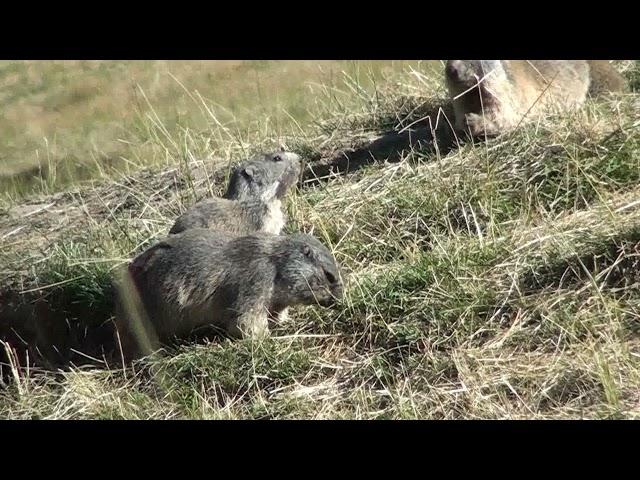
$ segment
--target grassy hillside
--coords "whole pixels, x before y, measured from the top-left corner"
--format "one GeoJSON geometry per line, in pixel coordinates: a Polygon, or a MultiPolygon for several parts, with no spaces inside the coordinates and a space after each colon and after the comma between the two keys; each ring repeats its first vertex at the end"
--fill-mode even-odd
{"type": "Polygon", "coordinates": [[[338,98],[362,94],[361,89],[370,90],[385,74],[411,66],[423,68],[430,62],[374,61],[364,62],[342,61],[78,61],[0,61],[0,130],[3,134],[0,150],[0,189],[11,198],[36,191],[53,191],[82,180],[108,177],[117,172],[131,172],[146,165],[166,165],[166,155],[162,145],[188,131],[192,135],[206,135],[208,152],[226,149],[229,141],[248,149],[247,138],[256,129],[274,138],[295,132],[316,119],[316,101],[323,96],[338,98]]]}
{"type": "MultiPolygon", "coordinates": [[[[93,364],[56,372],[13,369],[13,381],[0,392],[0,418],[640,418],[640,96],[636,92],[586,104],[581,112],[546,120],[485,143],[467,143],[445,153],[426,145],[407,151],[397,163],[376,162],[348,174],[308,183],[288,198],[289,231],[310,231],[330,247],[341,264],[346,282],[345,300],[336,308],[292,308],[290,319],[263,342],[215,340],[205,345],[185,345],[128,369],[93,364]]],[[[196,128],[157,110],[131,120],[115,112],[106,121],[122,129],[137,123],[146,140],[127,146],[127,160],[135,159],[136,170],[115,169],[99,182],[75,186],[65,193],[45,195],[63,186],[50,178],[45,190],[22,199],[15,188],[5,199],[6,211],[0,218],[0,281],[21,291],[44,293],[49,304],[64,303],[68,322],[83,324],[109,318],[109,278],[115,268],[167,231],[176,215],[199,198],[220,192],[225,180],[209,174],[250,153],[284,143],[316,164],[380,132],[425,124],[424,114],[445,100],[441,77],[431,62],[327,81],[293,101],[302,110],[280,123],[271,120],[286,100],[271,104],[274,110],[237,110],[223,121],[206,110],[242,94],[221,88],[209,101],[194,94],[200,83],[181,82],[197,100],[184,111],[200,110],[209,122],[196,128]]],[[[640,76],[638,63],[621,61],[620,67],[634,83],[640,76]]],[[[106,110],[123,112],[104,95],[106,110]]],[[[70,121],[70,133],[82,126],[70,121]]],[[[103,138],[95,123],[94,138],[103,138]]]]}

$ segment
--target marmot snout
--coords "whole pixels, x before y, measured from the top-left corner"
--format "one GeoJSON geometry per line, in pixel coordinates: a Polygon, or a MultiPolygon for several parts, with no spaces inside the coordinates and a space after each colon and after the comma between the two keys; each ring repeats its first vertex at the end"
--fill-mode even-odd
{"type": "Polygon", "coordinates": [[[478,75],[482,75],[482,69],[472,63],[474,61],[455,60],[451,60],[447,62],[445,69],[446,78],[450,81],[470,88],[476,84],[479,80],[478,75]]]}

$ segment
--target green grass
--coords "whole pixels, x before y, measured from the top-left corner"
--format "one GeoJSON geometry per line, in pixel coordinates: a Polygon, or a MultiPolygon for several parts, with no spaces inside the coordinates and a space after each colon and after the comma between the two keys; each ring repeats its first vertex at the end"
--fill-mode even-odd
{"type": "MultiPolygon", "coordinates": [[[[640,233],[640,156],[637,92],[589,103],[580,112],[549,119],[486,143],[466,144],[442,157],[429,151],[411,151],[398,164],[379,164],[293,193],[287,200],[288,230],[312,232],[332,249],[343,269],[346,283],[345,299],[335,309],[293,308],[289,319],[262,341],[220,340],[171,348],[130,368],[84,366],[61,372],[20,371],[0,396],[1,418],[436,418],[638,418],[640,413],[640,233]]],[[[236,116],[197,131],[180,123],[174,131],[152,116],[140,120],[152,158],[163,158],[152,170],[81,187],[68,205],[81,203],[88,213],[78,233],[57,238],[52,230],[49,244],[36,241],[3,249],[3,278],[45,291],[51,304],[57,299],[79,325],[106,320],[110,314],[110,278],[117,267],[167,230],[176,214],[198,198],[219,192],[224,186],[202,175],[202,158],[223,164],[282,141],[315,160],[366,134],[405,126],[415,121],[443,97],[441,78],[427,65],[380,75],[348,77],[343,84],[330,78],[303,102],[313,121],[297,121],[286,134],[269,121],[271,113],[255,113],[249,121],[236,116]],[[261,128],[245,127],[254,120],[265,121],[261,128]],[[26,252],[33,252],[33,261],[24,261],[26,252]]],[[[629,79],[637,76],[638,64],[622,64],[629,79]]],[[[252,65],[251,71],[270,68],[268,64],[252,65]]]]}

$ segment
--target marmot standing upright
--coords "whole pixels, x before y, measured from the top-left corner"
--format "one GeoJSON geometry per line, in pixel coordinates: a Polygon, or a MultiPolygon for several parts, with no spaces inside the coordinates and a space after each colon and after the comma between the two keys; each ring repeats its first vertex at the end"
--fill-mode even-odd
{"type": "Polygon", "coordinates": [[[176,220],[169,233],[174,234],[193,228],[207,228],[239,235],[244,235],[258,231],[279,234],[284,226],[285,217],[282,211],[281,201],[287,192],[299,179],[303,164],[298,154],[282,151],[259,155],[240,165],[233,170],[226,193],[222,198],[213,198],[201,201],[195,204],[176,220]]]}
{"type": "Polygon", "coordinates": [[[184,338],[199,328],[213,326],[234,337],[260,335],[268,332],[268,319],[277,320],[286,307],[298,304],[319,304],[327,307],[342,297],[343,287],[335,260],[327,248],[315,238],[306,234],[278,235],[262,233],[239,237],[207,229],[195,228],[169,237],[144,251],[128,265],[121,280],[129,283],[118,287],[116,318],[117,330],[125,357],[132,358],[153,352],[160,345],[174,338],[184,338]]]}
{"type": "Polygon", "coordinates": [[[446,84],[453,102],[456,131],[468,131],[473,136],[493,136],[513,129],[522,121],[538,117],[553,108],[571,110],[581,106],[589,95],[597,96],[607,92],[626,90],[625,80],[607,60],[448,60],[445,69],[446,84]]]}

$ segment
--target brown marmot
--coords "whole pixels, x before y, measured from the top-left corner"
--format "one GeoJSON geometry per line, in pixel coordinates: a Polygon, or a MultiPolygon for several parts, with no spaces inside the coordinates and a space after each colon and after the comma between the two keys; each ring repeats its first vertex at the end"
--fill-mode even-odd
{"type": "Polygon", "coordinates": [[[278,235],[262,233],[239,237],[207,229],[195,228],[166,238],[139,255],[128,265],[121,279],[116,298],[116,326],[123,353],[128,360],[155,351],[158,347],[174,338],[186,338],[201,327],[214,327],[233,337],[261,335],[268,332],[268,320],[277,320],[281,312],[289,306],[299,304],[319,304],[328,307],[342,297],[343,287],[335,260],[327,248],[315,238],[306,234],[278,235]]]}
{"type": "Polygon", "coordinates": [[[176,220],[169,233],[174,234],[193,228],[207,228],[239,235],[246,235],[258,231],[279,234],[285,225],[286,220],[282,208],[281,201],[287,192],[298,180],[301,174],[302,164],[300,156],[294,153],[283,151],[268,153],[255,157],[235,168],[232,173],[227,190],[223,198],[212,198],[196,203],[176,220]]]}
{"type": "Polygon", "coordinates": [[[531,120],[554,108],[565,110],[575,109],[583,104],[587,97],[601,95],[607,92],[622,91],[626,90],[626,82],[617,70],[606,60],[450,60],[446,63],[445,72],[446,84],[453,102],[456,130],[469,133],[473,136],[493,136],[513,129],[524,120],[531,120]]]}

